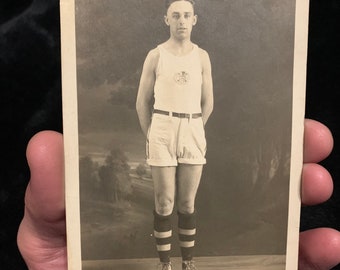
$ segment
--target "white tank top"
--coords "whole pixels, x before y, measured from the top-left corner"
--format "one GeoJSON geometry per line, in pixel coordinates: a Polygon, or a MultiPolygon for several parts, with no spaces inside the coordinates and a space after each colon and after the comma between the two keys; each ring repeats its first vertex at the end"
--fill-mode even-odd
{"type": "Polygon", "coordinates": [[[154,93],[155,101],[154,108],[167,111],[182,113],[201,113],[201,107],[202,69],[198,46],[194,44],[193,50],[185,56],[176,56],[169,52],[161,44],[157,47],[159,51],[159,59],[156,74],[156,79],[154,89],[154,93]]]}

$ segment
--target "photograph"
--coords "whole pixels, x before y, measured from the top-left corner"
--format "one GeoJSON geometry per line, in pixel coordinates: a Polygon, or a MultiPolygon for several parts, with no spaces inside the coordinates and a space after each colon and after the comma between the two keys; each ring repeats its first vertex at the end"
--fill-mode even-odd
{"type": "Polygon", "coordinates": [[[61,20],[63,120],[65,151],[65,176],[69,269],[94,270],[114,269],[205,270],[215,269],[246,270],[297,270],[300,205],[300,182],[302,163],[303,128],[305,101],[308,26],[308,1],[286,0],[128,0],[60,0],[61,20]]]}

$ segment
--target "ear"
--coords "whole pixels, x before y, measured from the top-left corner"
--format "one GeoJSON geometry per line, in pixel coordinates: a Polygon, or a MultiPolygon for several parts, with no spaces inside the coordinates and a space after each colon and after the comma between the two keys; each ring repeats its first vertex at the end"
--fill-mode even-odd
{"type": "Polygon", "coordinates": [[[197,24],[198,17],[196,16],[198,15],[194,15],[193,22],[193,26],[197,24]]]}
{"type": "Polygon", "coordinates": [[[164,15],[164,21],[167,26],[169,26],[168,18],[167,15],[164,15]]]}

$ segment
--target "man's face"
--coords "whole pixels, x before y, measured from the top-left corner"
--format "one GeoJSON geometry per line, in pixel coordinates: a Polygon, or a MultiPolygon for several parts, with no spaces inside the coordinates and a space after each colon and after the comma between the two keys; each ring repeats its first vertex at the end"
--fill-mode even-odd
{"type": "Polygon", "coordinates": [[[197,22],[197,17],[194,13],[193,7],[191,3],[187,1],[177,1],[172,3],[168,9],[167,14],[165,17],[165,22],[170,28],[170,32],[172,36],[178,39],[182,40],[190,37],[192,28],[197,22]]]}

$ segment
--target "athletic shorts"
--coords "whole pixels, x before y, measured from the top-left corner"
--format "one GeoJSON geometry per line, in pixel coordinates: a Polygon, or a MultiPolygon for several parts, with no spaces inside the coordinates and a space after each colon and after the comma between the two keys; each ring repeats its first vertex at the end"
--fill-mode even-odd
{"type": "Polygon", "coordinates": [[[151,166],[176,166],[180,163],[184,164],[201,165],[206,163],[205,155],[206,153],[206,141],[204,127],[202,117],[194,118],[182,118],[154,113],[148,133],[146,147],[147,163],[151,166]]]}

